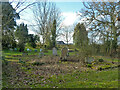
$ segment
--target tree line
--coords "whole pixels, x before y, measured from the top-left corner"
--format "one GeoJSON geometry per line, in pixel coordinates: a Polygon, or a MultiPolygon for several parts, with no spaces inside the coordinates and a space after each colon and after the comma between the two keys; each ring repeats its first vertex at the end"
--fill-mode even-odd
{"type": "Polygon", "coordinates": [[[33,9],[33,13],[38,24],[37,25],[38,29],[39,28],[37,32],[36,30],[37,35],[29,34],[28,33],[28,29],[27,24],[22,23],[19,25],[16,24],[16,19],[20,19],[19,13],[16,12],[15,7],[14,9],[10,2],[3,2],[1,3],[2,7],[2,45],[3,49],[13,48],[18,47],[19,49],[19,51],[24,51],[25,47],[25,44],[28,43],[34,48],[36,47],[36,43],[40,41],[40,35],[42,36],[43,40],[43,45],[46,44],[51,48],[56,46],[56,38],[58,34],[56,34],[57,32],[59,22],[58,21],[58,15],[59,15],[57,11],[56,7],[54,3],[49,3],[46,1],[44,2],[38,2],[34,3],[34,7],[33,9]],[[35,8],[36,9],[37,8],[39,9],[34,11],[35,8]],[[37,12],[38,11],[40,12],[37,12]]]}
{"type": "Polygon", "coordinates": [[[119,48],[118,43],[118,38],[120,35],[120,29],[118,21],[120,17],[119,15],[120,13],[120,2],[83,2],[84,7],[79,13],[79,15],[81,19],[82,22],[83,20],[84,25],[82,24],[77,24],[74,30],[74,34],[73,37],[75,44],[76,45],[81,47],[83,46],[87,46],[83,43],[86,41],[86,44],[92,47],[93,47],[94,51],[93,50],[94,54],[96,50],[96,52],[101,52],[105,55],[116,56],[117,54],[117,49],[119,48]],[[89,36],[89,39],[88,39],[88,35],[87,33],[88,33],[92,36],[89,36]],[[89,30],[86,32],[85,28],[86,28],[89,30]],[[88,41],[88,40],[89,40],[89,44],[88,41]]]}
{"type": "MultiPolygon", "coordinates": [[[[71,34],[71,29],[70,31],[67,27],[63,29],[64,33],[61,33],[61,23],[62,19],[61,18],[61,14],[60,10],[56,7],[55,3],[45,1],[43,2],[39,2],[30,4],[25,7],[27,8],[28,6],[33,5],[32,9],[34,17],[35,22],[31,27],[36,34],[37,32],[37,35],[28,34],[28,26],[23,23],[19,25],[16,24],[16,19],[20,19],[19,13],[25,9],[25,8],[24,8],[18,12],[17,11],[11,4],[10,2],[3,2],[1,3],[2,7],[2,15],[3,13],[2,20],[2,43],[3,49],[6,48],[10,48],[19,47],[20,51],[24,51],[25,45],[28,41],[29,42],[31,46],[35,48],[38,41],[41,41],[40,37],[42,37],[42,43],[43,45],[47,45],[48,48],[51,48],[56,47],[56,40],[61,34],[65,37],[67,44],[72,39],[70,38],[69,38],[71,34]]],[[[110,55],[117,53],[118,45],[118,38],[120,35],[120,28],[117,22],[119,17],[118,15],[120,11],[119,10],[120,3],[118,2],[83,2],[83,4],[85,8],[80,10],[79,14],[80,18],[83,23],[78,23],[74,28],[73,41],[75,45],[76,48],[91,48],[96,50],[96,52],[104,52],[105,55],[106,53],[110,55]],[[89,38],[88,34],[90,34],[89,38]]],[[[20,7],[18,3],[15,7],[20,7]]]]}

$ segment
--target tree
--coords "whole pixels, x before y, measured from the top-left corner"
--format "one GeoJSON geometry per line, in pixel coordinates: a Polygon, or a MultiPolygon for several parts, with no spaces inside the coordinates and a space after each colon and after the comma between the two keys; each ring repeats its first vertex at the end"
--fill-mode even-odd
{"type": "Polygon", "coordinates": [[[85,3],[84,1],[83,5],[84,3],[85,8],[81,10],[82,15],[81,18],[84,18],[86,22],[86,24],[91,32],[89,32],[94,34],[94,37],[99,38],[100,41],[101,37],[102,39],[103,37],[105,42],[109,42],[110,40],[110,44],[108,48],[107,47],[107,51],[110,47],[109,53],[110,51],[110,55],[114,49],[115,53],[116,52],[117,46],[117,38],[120,34],[120,31],[118,31],[119,27],[115,24],[117,24],[117,19],[119,11],[119,5],[120,3],[116,2],[89,2],[85,3]]]}
{"type": "Polygon", "coordinates": [[[50,44],[51,41],[49,41],[51,37],[52,33],[53,25],[54,20],[56,20],[56,35],[58,35],[60,26],[61,18],[59,10],[57,9],[55,4],[50,2],[44,1],[42,2],[37,2],[34,6],[32,10],[33,10],[34,17],[37,29],[33,30],[40,36],[42,36],[43,45],[46,44],[50,43],[48,44],[50,44]]]}
{"type": "Polygon", "coordinates": [[[88,45],[88,34],[84,25],[85,24],[82,24],[78,23],[74,29],[73,39],[76,46],[79,47],[85,46],[88,45]]]}
{"type": "Polygon", "coordinates": [[[16,19],[19,18],[19,14],[18,13],[17,14],[15,10],[9,2],[4,2],[0,3],[1,5],[2,3],[2,44],[3,48],[7,48],[14,47],[16,42],[15,43],[14,34],[14,28],[15,30],[14,26],[16,26],[16,19]],[[6,22],[10,20],[11,18],[11,21],[10,22],[6,24],[6,22]]]}
{"type": "MultiPolygon", "coordinates": [[[[25,3],[27,0],[19,0],[14,2],[14,0],[13,1],[7,2],[1,2],[0,5],[3,5],[1,6],[5,8],[2,8],[2,11],[5,11],[11,9],[7,7],[8,6],[3,4],[5,3],[9,3],[12,7],[13,9],[14,7],[14,11],[16,11],[18,15],[26,9],[31,6],[35,4],[36,2],[27,3],[29,2],[25,3]]],[[[7,19],[7,21],[1,26],[4,27],[10,23],[14,18],[15,17],[7,16],[9,19],[7,19]]],[[[14,13],[12,11],[9,13],[14,13]]]]}
{"type": "Polygon", "coordinates": [[[53,27],[51,31],[52,35],[52,47],[56,47],[56,20],[54,20],[53,23],[53,27]]]}
{"type": "Polygon", "coordinates": [[[34,4],[35,3],[25,3],[26,0],[18,0],[20,1],[3,2],[0,3],[0,7],[2,7],[2,14],[1,12],[2,16],[1,14],[2,18],[1,16],[0,19],[2,19],[2,29],[1,27],[2,33],[2,43],[3,49],[6,48],[14,48],[16,45],[14,32],[16,24],[16,19],[20,19],[19,14],[27,8],[34,4]]]}
{"type": "Polygon", "coordinates": [[[37,41],[39,41],[39,39],[38,35],[30,34],[28,36],[28,43],[30,43],[30,47],[31,45],[34,49],[36,46],[37,41]]]}
{"type": "Polygon", "coordinates": [[[20,24],[20,26],[17,26],[17,28],[15,32],[16,38],[18,41],[18,45],[20,53],[21,52],[23,52],[25,48],[25,44],[27,41],[28,36],[28,32],[27,25],[23,25],[25,24],[24,23],[20,24]]]}
{"type": "Polygon", "coordinates": [[[72,30],[73,32],[72,27],[68,26],[64,26],[63,29],[62,35],[64,38],[65,42],[67,42],[67,46],[70,41],[72,37],[72,30]]]}

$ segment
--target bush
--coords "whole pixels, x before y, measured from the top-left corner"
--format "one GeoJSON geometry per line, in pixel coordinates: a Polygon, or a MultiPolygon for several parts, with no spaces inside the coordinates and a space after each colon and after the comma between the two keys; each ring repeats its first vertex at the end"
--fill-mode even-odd
{"type": "Polygon", "coordinates": [[[111,65],[103,65],[105,66],[101,66],[97,69],[101,71],[102,70],[108,69],[113,67],[109,66],[111,65]]]}
{"type": "Polygon", "coordinates": [[[99,59],[99,62],[104,62],[104,60],[103,59],[99,59]]]}
{"type": "Polygon", "coordinates": [[[79,50],[79,57],[83,63],[84,61],[85,63],[85,58],[88,57],[92,56],[92,51],[90,47],[88,46],[84,47],[81,47],[79,50]]]}
{"type": "Polygon", "coordinates": [[[88,65],[86,66],[91,68],[92,66],[92,64],[86,64],[88,65]]]}
{"type": "Polygon", "coordinates": [[[25,43],[19,42],[18,47],[19,47],[19,51],[22,52],[24,51],[25,47],[25,43]]]}
{"type": "Polygon", "coordinates": [[[34,62],[33,65],[37,65],[37,66],[45,64],[45,63],[38,62],[34,62]]]}
{"type": "Polygon", "coordinates": [[[100,71],[104,69],[101,67],[99,67],[98,70],[100,70],[100,71]]]}
{"type": "Polygon", "coordinates": [[[75,48],[74,51],[76,52],[80,51],[79,50],[75,48]]]}

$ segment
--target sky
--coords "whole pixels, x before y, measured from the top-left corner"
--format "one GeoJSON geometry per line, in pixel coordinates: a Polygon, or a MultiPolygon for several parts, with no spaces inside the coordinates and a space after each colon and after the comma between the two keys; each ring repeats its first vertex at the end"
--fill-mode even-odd
{"type": "MultiPolygon", "coordinates": [[[[61,23],[65,26],[70,26],[75,24],[73,23],[77,23],[79,20],[79,15],[78,17],[77,12],[81,10],[83,7],[83,6],[82,2],[54,2],[56,3],[56,7],[59,8],[60,12],[61,11],[62,16],[64,19],[61,23]]],[[[17,21],[18,25],[19,24],[23,22],[26,24],[27,24],[29,25],[27,26],[31,25],[33,21],[34,23],[32,16],[32,11],[30,9],[26,9],[25,11],[20,14],[20,18],[22,19],[18,20],[17,21]]],[[[29,31],[29,34],[34,34],[34,31],[29,27],[28,27],[29,31]]],[[[58,41],[62,41],[61,40],[65,42],[64,37],[62,37],[58,39],[58,41]]],[[[73,43],[73,39],[71,39],[69,43],[73,43]]],[[[71,34],[73,34],[72,32],[71,34]]]]}
{"type": "Polygon", "coordinates": [[[80,10],[83,6],[81,2],[57,2],[56,4],[58,8],[60,8],[61,11],[64,18],[65,18],[63,22],[65,26],[66,24],[66,26],[73,25],[77,20],[78,22],[79,16],[78,18],[77,12],[80,11],[80,10]]]}
{"type": "MultiPolygon", "coordinates": [[[[73,0],[72,1],[68,0],[58,0],[60,1],[55,0],[58,1],[54,3],[56,3],[56,7],[59,8],[62,14],[62,16],[64,19],[62,22],[64,26],[68,26],[68,27],[73,25],[79,22],[81,22],[78,15],[77,16],[77,12],[79,12],[83,7],[84,9],[83,3],[77,0],[73,1],[73,0]],[[67,2],[64,2],[65,1],[67,2]]],[[[26,24],[28,24],[29,34],[34,34],[33,30],[29,27],[29,25],[34,24],[33,15],[32,17],[32,12],[29,8],[27,9],[20,14],[20,18],[22,19],[18,20],[17,21],[18,25],[19,24],[23,22],[26,24]]],[[[58,39],[60,40],[58,41],[64,41],[65,43],[64,37],[62,37],[58,39]]],[[[73,39],[71,39],[69,43],[73,43],[73,39]]],[[[37,0],[39,1],[41,0],[37,0]]],[[[73,34],[72,32],[71,34],[73,34]]]]}
{"type": "Polygon", "coordinates": [[[62,12],[76,12],[81,10],[79,9],[83,7],[83,6],[82,2],[56,2],[56,6],[61,9],[62,12]]]}

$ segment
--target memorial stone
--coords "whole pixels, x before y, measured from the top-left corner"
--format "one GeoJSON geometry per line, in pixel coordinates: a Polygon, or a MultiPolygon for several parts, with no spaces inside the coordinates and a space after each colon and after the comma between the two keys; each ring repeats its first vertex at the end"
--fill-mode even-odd
{"type": "Polygon", "coordinates": [[[53,55],[56,56],[57,56],[57,50],[54,46],[53,51],[53,55]]]}
{"type": "Polygon", "coordinates": [[[61,59],[66,59],[68,55],[68,49],[69,48],[65,47],[61,50],[61,59]]]}

